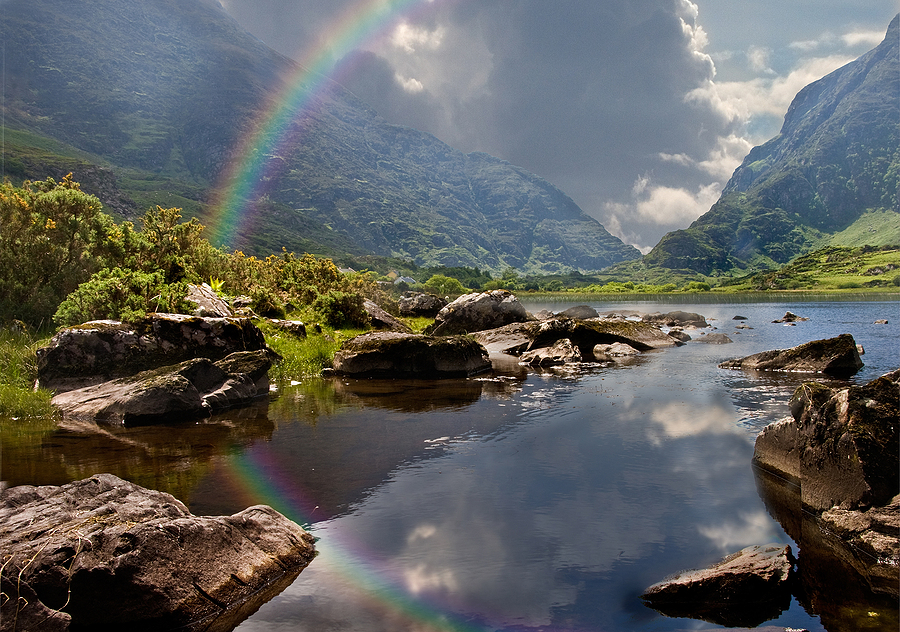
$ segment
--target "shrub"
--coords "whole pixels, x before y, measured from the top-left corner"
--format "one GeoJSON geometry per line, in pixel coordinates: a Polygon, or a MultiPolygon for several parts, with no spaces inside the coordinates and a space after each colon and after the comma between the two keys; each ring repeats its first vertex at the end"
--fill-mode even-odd
{"type": "Polygon", "coordinates": [[[258,314],[266,318],[274,318],[281,319],[285,318],[285,308],[283,304],[276,294],[271,289],[264,287],[258,287],[251,292],[251,308],[258,314]]]}
{"type": "Polygon", "coordinates": [[[321,315],[325,323],[332,327],[367,327],[370,323],[370,318],[364,308],[363,299],[360,295],[336,290],[333,290],[319,296],[312,305],[313,309],[321,315]]]}
{"type": "Polygon", "coordinates": [[[465,293],[466,289],[458,279],[442,275],[435,274],[424,283],[428,288],[441,295],[460,295],[465,293]]]}

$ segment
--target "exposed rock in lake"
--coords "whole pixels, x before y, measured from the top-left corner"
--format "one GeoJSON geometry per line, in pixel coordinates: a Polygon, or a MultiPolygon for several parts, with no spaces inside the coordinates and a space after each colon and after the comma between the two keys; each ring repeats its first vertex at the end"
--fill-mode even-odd
{"type": "Polygon", "coordinates": [[[258,396],[268,393],[268,371],[272,362],[271,352],[261,350],[253,352],[236,352],[214,363],[207,358],[198,358],[174,365],[141,372],[131,376],[61,393],[54,396],[51,403],[63,412],[64,417],[115,425],[141,425],[202,417],[229,408],[245,405],[258,396]]]}
{"type": "Polygon", "coordinates": [[[178,314],[150,314],[137,323],[127,324],[116,321],[95,321],[63,329],[55,335],[47,346],[37,350],[38,384],[43,387],[60,392],[97,384],[117,378],[129,376],[141,371],[174,364],[198,357],[204,357],[217,360],[237,351],[253,351],[266,349],[263,333],[247,318],[203,318],[178,314]]]}
{"type": "Polygon", "coordinates": [[[696,342],[712,344],[728,344],[733,342],[730,337],[722,333],[712,333],[698,337],[694,341],[696,342]]]}
{"type": "Polygon", "coordinates": [[[900,408],[900,369],[863,385],[836,390],[816,383],[804,384],[796,390],[790,402],[792,417],[766,427],[757,438],[753,461],[756,465],[799,482],[803,506],[816,512],[832,508],[853,509],[884,505],[900,492],[900,424],[897,419],[900,408]]]}
{"type": "Polygon", "coordinates": [[[806,321],[810,319],[806,317],[799,316],[787,310],[785,314],[782,318],[772,321],[774,323],[792,323],[806,321]]]}
{"type": "Polygon", "coordinates": [[[445,299],[434,294],[419,292],[409,291],[403,293],[398,303],[401,316],[410,317],[425,317],[434,318],[449,302],[445,299]]]}
{"type": "Polygon", "coordinates": [[[494,290],[489,292],[469,294],[461,296],[439,311],[435,319],[435,323],[425,331],[431,335],[449,335],[462,334],[498,328],[512,323],[525,322],[529,317],[524,307],[513,294],[505,290],[494,290]]]}
{"type": "Polygon", "coordinates": [[[411,328],[370,300],[365,299],[363,305],[365,310],[370,317],[373,329],[386,330],[405,333],[412,333],[411,328]]]}
{"type": "Polygon", "coordinates": [[[17,486],[0,492],[0,548],[4,553],[4,587],[7,597],[1,603],[4,629],[19,617],[38,621],[40,605],[65,613],[31,629],[66,630],[70,616],[73,629],[176,629],[190,631],[231,629],[273,596],[288,586],[315,556],[312,536],[268,506],[254,506],[231,516],[194,517],[180,501],[165,493],[146,489],[106,473],[58,487],[17,486]]]}
{"type": "Polygon", "coordinates": [[[630,358],[641,354],[640,351],[629,345],[617,342],[610,344],[599,344],[594,346],[593,351],[593,357],[599,361],[608,361],[623,358],[630,358]]]}
{"type": "Polygon", "coordinates": [[[595,309],[586,305],[580,305],[571,307],[559,313],[558,315],[576,319],[586,319],[597,318],[599,315],[595,309]]]}
{"type": "Polygon", "coordinates": [[[676,340],[680,342],[687,342],[692,340],[693,338],[679,327],[669,329],[668,335],[676,340]]]}
{"type": "Polygon", "coordinates": [[[863,366],[853,337],[849,334],[843,334],[835,338],[814,341],[786,350],[775,350],[758,353],[743,358],[727,360],[719,364],[719,368],[728,369],[746,369],[762,371],[776,371],[822,373],[838,376],[846,376],[854,374],[863,366]]]}
{"type": "Polygon", "coordinates": [[[754,627],[779,615],[790,606],[792,573],[795,561],[789,546],[773,544],[772,545],[748,547],[727,557],[707,569],[684,572],[648,588],[642,597],[651,607],[667,616],[696,618],[729,627],[754,627]]]}
{"type": "Polygon", "coordinates": [[[563,338],[555,342],[552,346],[535,349],[524,353],[520,357],[520,362],[534,366],[545,367],[581,362],[583,357],[577,346],[573,345],[572,341],[567,338],[563,338]]]}
{"type": "Polygon", "coordinates": [[[193,313],[194,316],[224,318],[234,316],[232,310],[226,302],[216,294],[209,284],[203,283],[199,285],[189,284],[186,300],[195,304],[196,308],[193,313]]]}
{"type": "Polygon", "coordinates": [[[491,365],[487,352],[483,346],[468,336],[430,336],[389,332],[371,332],[348,340],[334,356],[333,371],[338,374],[360,376],[420,378],[459,377],[470,376],[489,370],[491,365]]]}
{"type": "Polygon", "coordinates": [[[643,315],[642,321],[662,326],[673,327],[671,326],[702,328],[709,327],[705,317],[699,314],[680,311],[674,311],[663,314],[657,313],[643,315]]]}

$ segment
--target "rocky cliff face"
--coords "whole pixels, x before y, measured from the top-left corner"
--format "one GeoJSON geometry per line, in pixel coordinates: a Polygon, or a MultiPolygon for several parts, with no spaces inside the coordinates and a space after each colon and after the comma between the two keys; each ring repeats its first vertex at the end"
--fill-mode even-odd
{"type": "Polygon", "coordinates": [[[898,169],[900,162],[900,75],[898,15],[890,24],[884,41],[872,51],[801,90],[788,109],[780,135],[751,151],[727,184],[719,201],[687,229],[667,234],[645,259],[648,264],[671,268],[684,268],[707,274],[737,266],[782,264],[809,249],[814,242],[846,228],[869,210],[887,210],[898,212],[898,169]]]}

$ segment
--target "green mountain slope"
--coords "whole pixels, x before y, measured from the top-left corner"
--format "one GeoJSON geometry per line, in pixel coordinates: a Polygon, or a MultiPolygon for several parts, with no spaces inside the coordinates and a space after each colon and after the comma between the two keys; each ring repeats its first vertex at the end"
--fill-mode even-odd
{"type": "MultiPolygon", "coordinates": [[[[750,267],[774,267],[831,240],[833,234],[857,235],[867,228],[850,228],[869,212],[899,214],[898,197],[900,162],[900,60],[898,56],[898,16],[892,21],[883,42],[867,54],[802,89],[792,102],[779,135],[752,150],[734,173],[716,204],[687,229],[668,233],[643,260],[646,265],[714,274],[750,267]]],[[[877,235],[865,243],[880,244],[886,242],[877,235]]],[[[892,221],[880,215],[879,225],[892,226],[892,221]]]]}
{"type": "MultiPolygon", "coordinates": [[[[299,67],[245,32],[212,0],[8,0],[0,4],[0,33],[6,53],[4,118],[10,140],[4,144],[3,171],[14,179],[60,177],[69,169],[112,210],[131,218],[151,204],[184,207],[186,214],[212,221],[217,182],[238,151],[240,141],[299,67]]],[[[288,143],[278,149],[283,165],[245,206],[253,212],[252,229],[226,245],[261,255],[282,250],[402,257],[421,265],[472,266],[497,272],[511,265],[527,273],[593,270],[640,256],[638,251],[615,238],[556,187],[528,172],[490,156],[457,152],[434,137],[411,129],[390,125],[341,86],[333,85],[318,98],[318,106],[295,118],[288,143]]]]}

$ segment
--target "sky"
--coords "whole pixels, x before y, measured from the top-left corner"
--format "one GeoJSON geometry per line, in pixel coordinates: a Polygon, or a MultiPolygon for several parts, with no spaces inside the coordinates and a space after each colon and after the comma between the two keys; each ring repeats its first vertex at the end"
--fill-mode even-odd
{"type": "Polygon", "coordinates": [[[253,35],[283,54],[305,63],[324,52],[334,65],[333,77],[391,122],[427,131],[458,150],[486,152],[529,170],[558,186],[615,235],[647,253],[666,232],[686,227],[711,207],[747,151],[777,134],[791,100],[802,87],[860,56],[881,42],[898,5],[891,0],[695,0],[423,0],[408,4],[408,8],[348,49],[339,37],[340,28],[374,0],[219,0],[225,9],[253,35]]]}

